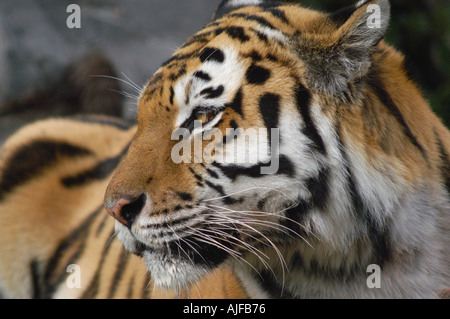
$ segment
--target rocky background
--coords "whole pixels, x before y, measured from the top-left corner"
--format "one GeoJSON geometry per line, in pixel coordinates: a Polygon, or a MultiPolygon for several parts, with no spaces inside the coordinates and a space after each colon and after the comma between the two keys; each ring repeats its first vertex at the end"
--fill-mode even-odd
{"type": "MultiPolygon", "coordinates": [[[[135,116],[136,101],[131,97],[125,97],[119,91],[123,90],[125,95],[136,95],[132,88],[124,82],[98,77],[92,75],[113,75],[126,81],[132,80],[137,86],[142,87],[163,62],[190,36],[202,28],[210,19],[220,0],[89,0],[82,1],[70,0],[28,0],[10,1],[0,0],[0,144],[8,134],[25,123],[51,115],[68,115],[82,110],[81,100],[110,98],[105,107],[114,108],[123,104],[122,116],[132,120],[135,116]],[[67,6],[72,3],[78,4],[81,9],[81,29],[69,29],[65,23],[71,13],[66,12],[67,6]],[[97,91],[103,89],[102,95],[97,91]],[[84,92],[90,88],[92,92],[84,92]]],[[[96,110],[96,101],[91,101],[90,105],[96,110]]],[[[116,114],[113,109],[105,113],[116,114]]]]}
{"type": "MultiPolygon", "coordinates": [[[[0,0],[0,144],[13,131],[27,122],[53,115],[69,115],[77,113],[106,113],[132,120],[135,116],[136,107],[135,92],[130,82],[141,88],[162,63],[169,57],[178,46],[207,23],[221,0],[28,0],[12,1],[0,0]],[[65,11],[70,3],[77,3],[81,9],[81,29],[69,29],[65,23],[69,14],[65,11]],[[106,76],[121,78],[117,81],[106,76]]],[[[436,112],[450,125],[450,2],[439,0],[392,0],[392,21],[387,40],[407,55],[410,67],[436,112]]],[[[357,0],[302,0],[302,4],[325,11],[333,11],[345,5],[353,4],[357,0]]]]}

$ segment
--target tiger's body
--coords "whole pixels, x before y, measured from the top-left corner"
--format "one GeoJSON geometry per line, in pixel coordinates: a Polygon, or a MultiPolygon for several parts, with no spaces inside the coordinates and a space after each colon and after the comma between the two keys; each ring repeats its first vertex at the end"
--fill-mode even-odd
{"type": "MultiPolygon", "coordinates": [[[[387,0],[365,1],[330,15],[293,5],[254,0],[232,0],[221,3],[212,22],[188,41],[158,70],[140,95],[137,127],[127,127],[114,121],[48,120],[22,129],[3,146],[0,161],[0,248],[0,290],[5,297],[198,297],[311,298],[434,297],[449,284],[449,250],[450,133],[436,117],[405,70],[403,56],[382,40],[390,16],[387,0]],[[171,157],[176,142],[170,138],[175,129],[184,128],[194,136],[217,127],[225,137],[213,143],[229,155],[236,151],[226,133],[226,128],[279,128],[278,170],[273,174],[261,174],[262,163],[193,162],[176,164],[171,157]],[[82,270],[81,289],[69,288],[67,266],[75,264],[82,270]],[[367,286],[369,264],[381,267],[381,288],[367,286]],[[373,4],[379,9],[379,23],[373,28],[367,24],[373,4]],[[103,193],[106,211],[116,219],[115,231],[101,204],[103,193]],[[192,121],[199,120],[203,126],[196,129],[192,121]]],[[[250,147],[250,152],[274,146],[273,132],[250,147]]],[[[208,141],[201,141],[203,152],[208,141]]]]}
{"type": "MultiPolygon", "coordinates": [[[[1,245],[0,284],[3,297],[15,298],[174,298],[174,292],[153,287],[150,275],[141,259],[125,250],[114,235],[114,223],[104,209],[101,201],[109,179],[135,132],[135,128],[122,121],[103,117],[84,117],[86,118],[44,120],[28,126],[18,132],[3,145],[2,160],[2,174],[0,198],[2,202],[0,210],[4,219],[0,240],[1,245]],[[81,276],[78,288],[70,279],[73,272],[69,265],[78,265],[81,276]],[[16,221],[18,215],[27,216],[27,220],[16,221]],[[28,201],[32,196],[37,201],[28,201]]],[[[217,296],[242,297],[236,283],[227,270],[219,270],[213,277],[221,278],[216,282],[210,283],[208,278],[192,288],[191,297],[204,298],[217,296]]]]}

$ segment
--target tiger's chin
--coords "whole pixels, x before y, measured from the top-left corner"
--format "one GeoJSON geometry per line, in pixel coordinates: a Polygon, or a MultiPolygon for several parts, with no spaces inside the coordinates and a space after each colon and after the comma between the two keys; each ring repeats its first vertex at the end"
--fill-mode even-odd
{"type": "MultiPolygon", "coordinates": [[[[144,243],[136,239],[126,227],[116,223],[116,229],[119,240],[129,252],[139,256],[144,259],[147,268],[150,272],[155,285],[165,288],[169,288],[177,290],[186,288],[197,281],[211,271],[226,262],[229,256],[227,252],[215,246],[192,238],[188,238],[182,241],[171,241],[167,242],[163,245],[153,246],[149,243],[144,243]]],[[[226,245],[217,241],[219,245],[226,245]]]]}
{"type": "Polygon", "coordinates": [[[206,267],[200,264],[195,264],[188,260],[182,257],[169,255],[167,252],[155,250],[145,250],[142,254],[147,268],[150,272],[154,281],[155,285],[166,288],[176,289],[181,289],[186,288],[193,283],[199,280],[199,279],[210,271],[209,267],[206,267]]]}

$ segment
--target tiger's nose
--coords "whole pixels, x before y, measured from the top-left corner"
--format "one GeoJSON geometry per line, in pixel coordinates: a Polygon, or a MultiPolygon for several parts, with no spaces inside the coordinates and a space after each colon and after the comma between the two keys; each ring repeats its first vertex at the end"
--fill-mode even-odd
{"type": "Polygon", "coordinates": [[[117,201],[112,208],[110,207],[105,207],[107,212],[120,223],[128,227],[131,227],[132,223],[142,210],[146,200],[145,193],[136,198],[122,198],[117,201]]]}

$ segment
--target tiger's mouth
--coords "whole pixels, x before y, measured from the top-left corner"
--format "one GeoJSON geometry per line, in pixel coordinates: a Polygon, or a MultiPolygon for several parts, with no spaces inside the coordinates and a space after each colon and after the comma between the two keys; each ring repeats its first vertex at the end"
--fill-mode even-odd
{"type": "Polygon", "coordinates": [[[229,256],[225,249],[233,249],[224,241],[221,242],[217,241],[216,246],[211,243],[204,242],[194,238],[183,238],[182,240],[178,240],[167,243],[166,248],[155,248],[147,246],[141,247],[140,255],[144,258],[147,268],[151,273],[153,278],[158,286],[173,288],[182,288],[196,281],[209,272],[223,263],[229,256]]]}
{"type": "MultiPolygon", "coordinates": [[[[145,241],[138,239],[132,231],[126,227],[116,223],[116,228],[119,240],[123,243],[126,249],[144,259],[147,269],[150,271],[156,285],[163,287],[176,289],[185,287],[193,283],[212,270],[224,263],[232,254],[236,253],[232,243],[229,239],[230,236],[238,237],[238,233],[230,234],[226,237],[212,236],[206,236],[213,230],[208,230],[206,225],[193,230],[191,235],[184,236],[181,234],[177,234],[170,230],[173,235],[163,239],[159,238],[153,241],[145,241]]],[[[162,229],[165,227],[160,227],[161,233],[169,232],[169,229],[162,229]]]]}

